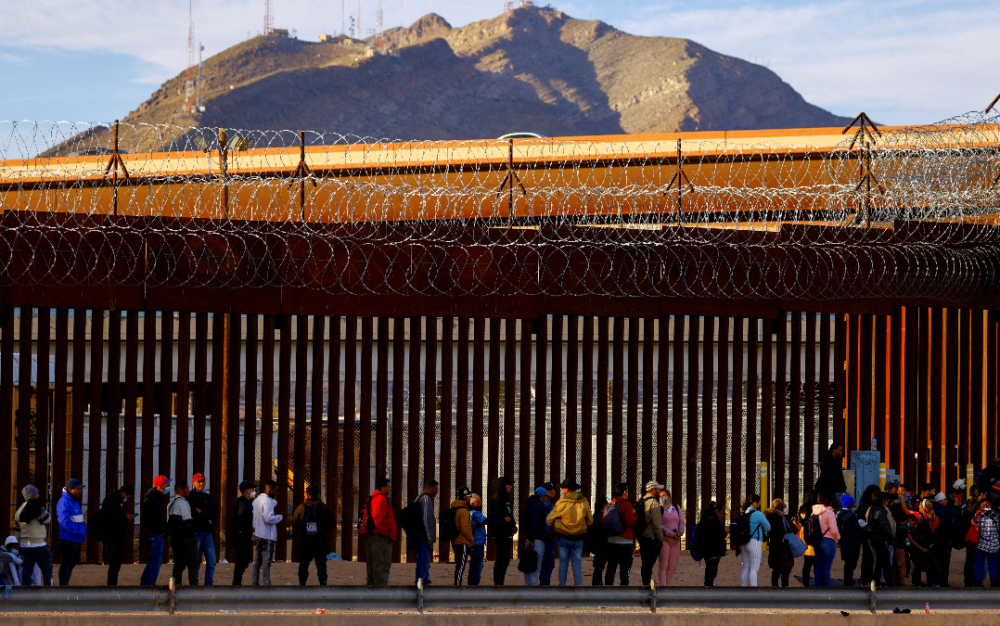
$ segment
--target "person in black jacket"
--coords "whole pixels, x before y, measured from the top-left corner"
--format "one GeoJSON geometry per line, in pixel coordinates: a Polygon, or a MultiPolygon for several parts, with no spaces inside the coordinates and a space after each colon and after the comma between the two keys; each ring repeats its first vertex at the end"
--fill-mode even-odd
{"type": "Polygon", "coordinates": [[[839,544],[841,555],[844,565],[844,587],[854,587],[854,574],[861,553],[862,531],[858,518],[854,510],[855,500],[849,494],[844,494],[841,498],[841,509],[837,515],[837,525],[841,536],[839,544]]]}
{"type": "Polygon", "coordinates": [[[173,571],[172,575],[176,583],[180,584],[184,570],[188,570],[189,585],[199,585],[199,557],[195,533],[195,527],[191,507],[187,497],[190,491],[186,482],[180,481],[175,485],[175,494],[170,501],[168,511],[168,524],[174,559],[173,571]]]}
{"type": "Polygon", "coordinates": [[[847,491],[846,483],[843,476],[844,445],[836,442],[831,445],[820,466],[820,474],[815,484],[814,493],[832,493],[838,496],[847,491]]]}
{"type": "Polygon", "coordinates": [[[584,550],[593,554],[593,570],[592,586],[602,586],[604,582],[604,575],[607,564],[607,533],[604,526],[603,519],[604,510],[608,503],[608,498],[601,497],[596,500],[593,513],[594,523],[589,526],[585,538],[584,550]]]}
{"type": "Polygon", "coordinates": [[[524,541],[524,550],[534,550],[538,556],[536,566],[532,572],[523,572],[525,586],[539,586],[539,576],[545,552],[545,544],[551,533],[550,527],[545,523],[548,510],[545,505],[548,495],[546,487],[539,487],[527,500],[522,513],[520,526],[524,541]]]}
{"type": "Polygon", "coordinates": [[[132,502],[134,491],[132,485],[123,485],[117,491],[106,496],[98,513],[100,527],[92,522],[89,529],[96,534],[103,544],[104,550],[104,563],[108,565],[107,585],[115,587],[118,583],[118,578],[124,556],[124,550],[127,543],[131,538],[130,524],[135,515],[125,509],[132,502]]]}
{"type": "Polygon", "coordinates": [[[300,543],[299,566],[298,573],[301,586],[307,583],[309,563],[315,562],[319,584],[324,587],[327,582],[327,573],[326,562],[329,531],[336,525],[330,508],[320,498],[320,487],[311,483],[306,489],[307,499],[295,509],[292,519],[292,527],[299,533],[300,543]]]}
{"type": "Polygon", "coordinates": [[[705,561],[705,570],[704,585],[708,587],[714,586],[714,582],[717,575],[720,562],[727,550],[727,537],[728,531],[721,519],[725,511],[712,500],[703,510],[702,517],[697,527],[695,542],[705,561]]]}
{"type": "Polygon", "coordinates": [[[212,497],[206,490],[206,476],[202,473],[198,473],[193,476],[192,483],[193,488],[188,498],[192,511],[197,548],[199,555],[204,554],[206,566],[204,585],[211,586],[214,582],[214,573],[217,561],[212,524],[218,514],[218,508],[212,497]]]}
{"type": "Polygon", "coordinates": [[[504,586],[506,571],[512,558],[513,536],[517,531],[517,526],[509,499],[515,482],[507,477],[500,476],[494,483],[488,511],[488,532],[496,547],[496,559],[494,563],[494,585],[504,586]]]}
{"type": "Polygon", "coordinates": [[[164,540],[167,533],[167,511],[169,500],[169,495],[171,480],[161,475],[153,479],[154,487],[146,492],[140,509],[141,521],[149,551],[147,563],[141,577],[140,585],[156,585],[160,568],[163,562],[164,540]]]}
{"type": "Polygon", "coordinates": [[[230,530],[235,552],[235,562],[233,580],[232,585],[242,586],[242,576],[250,564],[252,556],[253,516],[252,502],[257,485],[249,481],[243,481],[239,486],[240,494],[235,503],[230,530]]]}

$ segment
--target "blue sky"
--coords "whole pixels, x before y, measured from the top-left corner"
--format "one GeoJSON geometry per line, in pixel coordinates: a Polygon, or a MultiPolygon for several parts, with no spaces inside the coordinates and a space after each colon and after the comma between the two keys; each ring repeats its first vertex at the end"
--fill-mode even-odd
{"type": "MultiPolygon", "coordinates": [[[[986,106],[1000,90],[1000,2],[881,0],[877,3],[846,0],[783,2],[705,0],[701,2],[553,0],[552,5],[576,18],[601,20],[635,35],[688,37],[717,51],[766,64],[809,101],[843,116],[863,110],[882,123],[903,124],[929,123],[986,106]]],[[[188,3],[176,0],[0,0],[0,60],[4,78],[0,96],[0,120],[108,121],[126,115],[167,79],[182,71],[186,62],[188,3]]],[[[194,0],[195,37],[205,45],[206,58],[256,33],[262,25],[263,0],[194,0]]],[[[358,0],[273,0],[276,27],[295,28],[300,38],[315,41],[322,32],[340,32],[342,4],[349,16],[357,13],[358,0]]],[[[386,27],[408,25],[425,13],[436,12],[456,26],[495,16],[502,11],[503,0],[473,3],[456,0],[382,0],[386,27]]],[[[378,0],[361,0],[361,29],[374,28],[378,0]]]]}

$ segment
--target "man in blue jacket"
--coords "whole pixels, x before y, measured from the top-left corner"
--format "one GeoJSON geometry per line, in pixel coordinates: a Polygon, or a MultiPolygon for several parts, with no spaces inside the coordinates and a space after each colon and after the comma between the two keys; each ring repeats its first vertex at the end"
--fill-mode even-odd
{"type": "Polygon", "coordinates": [[[79,561],[82,544],[86,540],[87,526],[84,520],[81,504],[84,484],[76,478],[71,478],[68,482],[57,505],[57,518],[59,526],[59,540],[61,552],[61,562],[59,570],[59,582],[61,586],[69,585],[72,572],[79,561]]]}

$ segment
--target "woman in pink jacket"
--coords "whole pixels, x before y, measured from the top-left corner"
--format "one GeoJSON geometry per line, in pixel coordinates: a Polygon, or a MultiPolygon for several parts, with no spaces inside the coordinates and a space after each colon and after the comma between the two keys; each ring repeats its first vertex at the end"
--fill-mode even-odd
{"type": "Polygon", "coordinates": [[[831,569],[836,552],[836,547],[841,537],[839,531],[836,520],[836,515],[831,506],[831,494],[821,493],[816,495],[819,503],[813,506],[812,514],[818,517],[822,533],[822,540],[815,549],[816,587],[831,587],[831,569]]]}
{"type": "Polygon", "coordinates": [[[668,586],[677,567],[680,549],[680,540],[685,530],[684,514],[680,507],[672,504],[670,491],[665,489],[661,491],[661,504],[662,508],[661,523],[663,539],[658,561],[659,565],[659,586],[668,586]]]}

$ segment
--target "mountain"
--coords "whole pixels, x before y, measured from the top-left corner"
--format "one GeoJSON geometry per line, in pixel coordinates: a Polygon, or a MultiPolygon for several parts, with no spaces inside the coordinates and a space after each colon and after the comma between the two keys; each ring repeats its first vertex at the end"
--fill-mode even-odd
{"type": "MultiPolygon", "coordinates": [[[[366,42],[340,37],[331,42],[308,42],[285,37],[259,36],[225,50],[205,61],[204,113],[182,113],[184,73],[168,81],[123,121],[131,123],[279,130],[313,129],[361,137],[399,139],[459,139],[492,138],[513,131],[530,131],[550,136],[843,126],[850,121],[806,102],[794,89],[765,67],[717,53],[688,39],[632,36],[599,21],[576,20],[557,10],[526,7],[456,29],[435,13],[425,16],[408,28],[392,28],[382,35],[392,55],[365,55],[366,42]]],[[[136,148],[163,149],[172,137],[149,133],[136,148]]]]}

